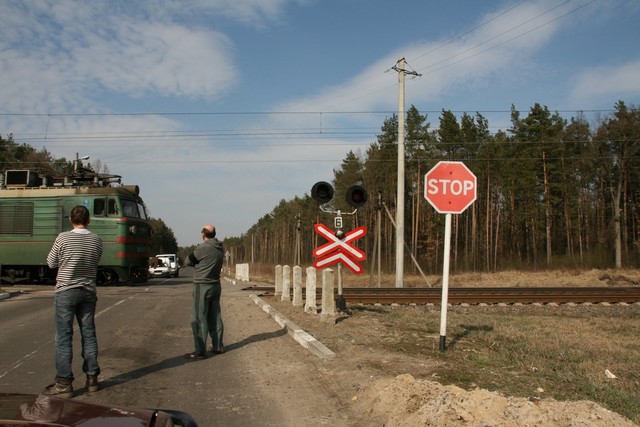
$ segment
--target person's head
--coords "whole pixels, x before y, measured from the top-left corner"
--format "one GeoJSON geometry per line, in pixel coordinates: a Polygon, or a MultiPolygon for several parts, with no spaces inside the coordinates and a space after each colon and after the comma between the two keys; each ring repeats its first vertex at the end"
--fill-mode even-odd
{"type": "Polygon", "coordinates": [[[202,229],[201,234],[202,232],[203,239],[210,239],[215,238],[216,234],[216,230],[214,226],[211,224],[206,224],[202,229]]]}
{"type": "Polygon", "coordinates": [[[90,214],[88,209],[84,206],[77,206],[72,209],[69,218],[69,220],[73,226],[87,226],[90,222],[90,214]]]}

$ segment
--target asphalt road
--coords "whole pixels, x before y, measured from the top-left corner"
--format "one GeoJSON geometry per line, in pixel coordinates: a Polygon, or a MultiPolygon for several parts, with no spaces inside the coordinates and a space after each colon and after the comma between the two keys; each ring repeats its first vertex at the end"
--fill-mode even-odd
{"type": "MultiPolygon", "coordinates": [[[[179,278],[153,280],[142,286],[100,287],[96,321],[98,334],[101,389],[89,395],[84,389],[79,333],[74,336],[75,399],[125,407],[178,409],[190,413],[201,426],[350,426],[348,413],[337,404],[331,383],[322,379],[323,362],[297,343],[266,313],[258,307],[241,285],[224,281],[222,300],[226,353],[198,361],[185,360],[181,355],[194,350],[190,325],[191,289],[189,270],[184,269],[179,278]]],[[[29,293],[0,301],[0,392],[39,393],[55,376],[54,361],[53,288],[42,286],[29,293]]]]}

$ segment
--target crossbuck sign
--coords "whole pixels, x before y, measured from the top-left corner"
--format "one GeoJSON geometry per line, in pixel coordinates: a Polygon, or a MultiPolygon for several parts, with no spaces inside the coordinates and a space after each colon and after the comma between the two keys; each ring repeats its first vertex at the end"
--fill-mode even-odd
{"type": "Polygon", "coordinates": [[[366,235],[367,230],[366,227],[359,227],[345,234],[343,239],[336,237],[335,232],[323,224],[314,224],[315,232],[329,241],[327,243],[315,249],[313,253],[315,260],[313,267],[317,269],[324,268],[335,263],[340,262],[356,274],[360,274],[364,271],[358,261],[366,261],[366,254],[360,249],[350,243],[366,235]]]}

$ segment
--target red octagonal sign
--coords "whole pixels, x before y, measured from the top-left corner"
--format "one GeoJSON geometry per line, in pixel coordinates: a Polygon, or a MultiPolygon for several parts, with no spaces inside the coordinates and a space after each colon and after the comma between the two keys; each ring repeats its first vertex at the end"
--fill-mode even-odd
{"type": "Polygon", "coordinates": [[[461,213],[476,200],[477,194],[477,181],[476,177],[462,162],[452,161],[439,161],[425,176],[425,197],[434,208],[440,213],[453,213],[457,214],[461,213]]]}

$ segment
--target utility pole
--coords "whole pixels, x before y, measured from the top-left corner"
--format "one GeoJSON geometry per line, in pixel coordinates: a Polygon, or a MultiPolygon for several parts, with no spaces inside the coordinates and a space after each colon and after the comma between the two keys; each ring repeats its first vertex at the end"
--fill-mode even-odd
{"type": "MultiPolygon", "coordinates": [[[[398,71],[398,150],[397,173],[397,192],[396,215],[396,270],[395,287],[399,288],[403,288],[404,264],[404,227],[405,205],[405,108],[404,104],[405,88],[405,66],[406,62],[405,58],[401,58],[392,69],[398,71]]],[[[420,76],[414,71],[410,71],[409,74],[420,76]]]]}
{"type": "Polygon", "coordinates": [[[300,240],[301,238],[300,234],[301,226],[301,214],[299,213],[296,217],[297,220],[296,225],[295,243],[294,266],[300,266],[301,264],[301,244],[300,240]]]}
{"type": "Polygon", "coordinates": [[[399,288],[403,288],[404,264],[404,236],[405,172],[405,122],[404,101],[405,89],[404,85],[405,77],[405,59],[401,58],[394,67],[398,73],[398,149],[397,172],[397,192],[396,215],[396,268],[395,287],[399,288]]]}

